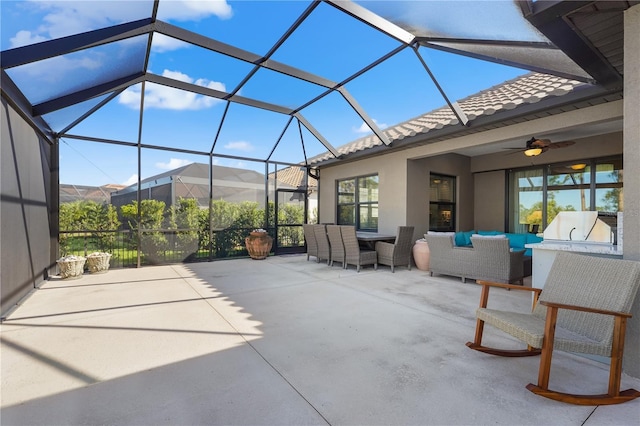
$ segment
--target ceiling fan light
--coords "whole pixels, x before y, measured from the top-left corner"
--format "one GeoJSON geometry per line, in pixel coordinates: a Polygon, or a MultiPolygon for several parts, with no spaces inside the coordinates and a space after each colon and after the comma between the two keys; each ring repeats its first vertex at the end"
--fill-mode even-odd
{"type": "Polygon", "coordinates": [[[583,163],[577,163],[579,164],[574,164],[570,166],[571,169],[576,170],[583,170],[587,165],[583,163]]]}
{"type": "Polygon", "coordinates": [[[525,149],[524,154],[529,157],[540,155],[543,151],[542,148],[530,148],[526,150],[525,149]]]}

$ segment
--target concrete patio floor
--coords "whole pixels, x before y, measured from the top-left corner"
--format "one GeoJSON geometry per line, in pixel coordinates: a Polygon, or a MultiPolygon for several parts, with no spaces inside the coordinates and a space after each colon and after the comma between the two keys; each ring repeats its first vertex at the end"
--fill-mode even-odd
{"type": "MultiPolygon", "coordinates": [[[[360,273],[306,260],[306,255],[292,255],[257,261],[248,259],[115,270],[68,281],[53,277],[8,316],[1,329],[1,423],[37,425],[113,424],[118,425],[209,425],[213,424],[270,425],[464,425],[468,424],[549,425],[637,425],[640,418],[640,400],[607,407],[573,406],[541,398],[524,389],[527,383],[536,381],[539,357],[505,359],[472,351],[464,344],[473,337],[480,286],[451,277],[429,277],[427,271],[365,267],[360,273]]],[[[603,393],[608,380],[608,366],[592,360],[556,351],[551,376],[551,387],[563,391],[603,393]]],[[[530,310],[530,296],[524,292],[492,291],[491,306],[530,310]]],[[[519,346],[510,338],[488,327],[485,342],[510,347],[519,346]]],[[[623,375],[623,388],[640,388],[640,380],[623,375]]]]}

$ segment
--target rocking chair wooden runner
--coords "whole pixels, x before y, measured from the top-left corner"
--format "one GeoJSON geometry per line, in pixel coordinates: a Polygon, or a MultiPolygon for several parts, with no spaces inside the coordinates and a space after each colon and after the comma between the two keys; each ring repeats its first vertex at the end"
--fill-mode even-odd
{"type": "Polygon", "coordinates": [[[622,364],[626,323],[640,283],[640,262],[594,257],[560,251],[555,259],[543,289],[529,288],[513,285],[478,281],[482,286],[480,305],[476,313],[477,321],[474,342],[468,342],[467,346],[475,350],[501,356],[528,356],[541,354],[537,385],[530,384],[526,387],[535,394],[559,401],[579,405],[605,405],[622,403],[640,397],[640,392],[634,389],[620,391],[622,364]],[[583,395],[563,393],[549,389],[549,378],[553,349],[571,352],[611,357],[608,390],[607,394],[583,395]],[[526,314],[488,309],[487,304],[491,286],[535,293],[532,313],[526,314]],[[517,350],[503,350],[482,346],[482,336],[485,322],[515,337],[528,345],[527,349],[517,350]]]}

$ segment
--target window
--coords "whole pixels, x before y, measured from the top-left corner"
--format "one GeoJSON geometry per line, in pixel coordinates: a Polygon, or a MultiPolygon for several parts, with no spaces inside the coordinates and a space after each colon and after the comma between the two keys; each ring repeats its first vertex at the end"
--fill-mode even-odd
{"type": "Polygon", "coordinates": [[[510,171],[510,194],[509,198],[510,202],[510,231],[520,233],[533,232],[539,230],[543,217],[544,169],[531,169],[531,170],[510,171]]]}
{"type": "Polygon", "coordinates": [[[456,177],[434,174],[430,174],[430,200],[429,223],[429,230],[434,231],[455,231],[455,226],[456,196],[455,192],[456,184],[456,177]]]}
{"type": "Polygon", "coordinates": [[[343,225],[355,225],[357,230],[377,231],[378,227],[378,191],[379,183],[378,174],[347,179],[337,181],[337,223],[343,225]]]}
{"type": "Polygon", "coordinates": [[[592,160],[578,162],[553,164],[540,168],[510,171],[509,176],[510,195],[509,200],[510,222],[510,232],[531,232],[542,231],[555,217],[560,211],[600,211],[614,213],[623,210],[623,182],[622,157],[592,160]]]}

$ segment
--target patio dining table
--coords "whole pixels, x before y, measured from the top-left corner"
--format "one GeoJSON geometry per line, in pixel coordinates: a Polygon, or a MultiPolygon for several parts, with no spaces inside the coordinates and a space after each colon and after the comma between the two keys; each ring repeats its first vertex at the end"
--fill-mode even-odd
{"type": "Polygon", "coordinates": [[[373,232],[357,231],[356,236],[359,242],[361,247],[368,249],[374,250],[376,242],[380,241],[391,242],[395,242],[396,236],[394,235],[378,233],[373,232]]]}

